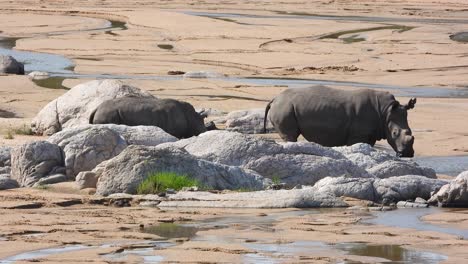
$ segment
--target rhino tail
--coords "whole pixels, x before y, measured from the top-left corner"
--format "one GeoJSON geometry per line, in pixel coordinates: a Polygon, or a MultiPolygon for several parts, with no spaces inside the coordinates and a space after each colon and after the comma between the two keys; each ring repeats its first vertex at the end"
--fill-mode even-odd
{"type": "Polygon", "coordinates": [[[97,110],[97,107],[91,114],[89,118],[89,124],[93,124],[95,114],[97,110]]]}
{"type": "Polygon", "coordinates": [[[267,105],[265,111],[264,119],[263,130],[262,129],[261,133],[264,134],[267,132],[266,130],[267,116],[272,104],[273,100],[271,100],[267,105]]]}

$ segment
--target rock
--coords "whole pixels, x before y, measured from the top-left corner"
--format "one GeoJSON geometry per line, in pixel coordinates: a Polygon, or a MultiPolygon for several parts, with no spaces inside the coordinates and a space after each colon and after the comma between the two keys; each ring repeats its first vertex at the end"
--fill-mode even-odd
{"type": "Polygon", "coordinates": [[[413,200],[417,197],[429,197],[431,192],[443,186],[446,182],[442,180],[432,179],[423,176],[413,175],[406,175],[387,178],[386,179],[372,178],[327,177],[316,183],[312,188],[318,193],[331,194],[339,197],[344,196],[364,200],[387,204],[391,202],[396,202],[400,201],[413,200]]]}
{"type": "Polygon", "coordinates": [[[79,172],[86,171],[90,171],[96,167],[96,165],[117,155],[127,147],[127,143],[117,132],[105,127],[86,126],[85,128],[80,128],[68,129],[56,134],[48,139],[49,142],[56,144],[62,149],[65,154],[65,160],[66,174],[70,179],[74,179],[79,172]]]}
{"type": "Polygon", "coordinates": [[[426,204],[418,203],[404,201],[400,201],[397,203],[397,207],[400,208],[426,208],[430,205],[426,204]]]}
{"type": "Polygon", "coordinates": [[[5,190],[9,189],[18,188],[19,186],[18,182],[16,180],[12,179],[11,179],[9,174],[0,174],[0,190],[5,190]]]}
{"type": "MultiPolygon", "coordinates": [[[[48,139],[49,142],[59,145],[63,150],[65,154],[65,163],[67,170],[67,175],[73,179],[80,172],[92,170],[100,163],[116,156],[128,145],[143,145],[154,146],[162,143],[175,141],[178,139],[159,128],[152,126],[130,126],[110,124],[105,124],[101,125],[86,125],[73,128],[67,128],[55,134],[48,139]]],[[[96,187],[95,185],[88,187],[96,187]]]]}
{"type": "Polygon", "coordinates": [[[348,205],[340,199],[334,196],[326,194],[318,194],[311,188],[304,189],[284,190],[273,190],[250,192],[233,192],[221,194],[216,194],[208,192],[178,192],[177,194],[171,195],[166,199],[159,203],[158,207],[206,207],[229,208],[286,208],[290,207],[301,208],[330,207],[345,207],[348,205]]]}
{"type": "Polygon", "coordinates": [[[367,170],[368,173],[379,178],[385,178],[393,176],[412,175],[420,175],[432,178],[436,178],[436,174],[433,169],[419,166],[418,164],[410,160],[402,159],[388,153],[376,149],[368,144],[362,143],[358,143],[351,146],[335,147],[332,149],[344,155],[348,159],[358,166],[367,170]]]}
{"type": "Polygon", "coordinates": [[[40,179],[32,186],[35,187],[42,185],[53,184],[67,181],[71,178],[69,178],[64,174],[59,173],[57,174],[51,175],[40,179]]]}
{"type": "Polygon", "coordinates": [[[146,97],[154,98],[152,95],[135,87],[125,85],[121,82],[116,80],[97,80],[88,82],[75,86],[66,93],[49,103],[36,115],[31,124],[33,130],[36,134],[43,135],[51,135],[65,128],[74,127],[81,125],[89,124],[89,118],[91,113],[103,102],[110,99],[118,98],[127,96],[146,97]]]}
{"type": "Polygon", "coordinates": [[[28,74],[29,78],[33,80],[41,80],[49,78],[49,74],[47,72],[33,71],[28,74]]]}
{"type": "Polygon", "coordinates": [[[25,74],[24,69],[24,65],[20,62],[19,62],[11,56],[5,55],[0,55],[0,73],[9,74],[14,74],[23,75],[25,74]]]}
{"type": "Polygon", "coordinates": [[[428,201],[430,203],[438,203],[439,206],[446,207],[468,207],[468,171],[466,171],[461,173],[454,179],[447,184],[441,187],[428,201]]]}
{"type": "MultiPolygon", "coordinates": [[[[264,124],[265,108],[258,108],[256,109],[242,110],[231,112],[226,116],[226,120],[225,124],[226,130],[236,132],[244,133],[249,134],[253,134],[262,133],[264,124]]],[[[270,121],[267,118],[267,132],[275,132],[274,128],[270,121]]]]}
{"type": "Polygon", "coordinates": [[[275,141],[234,132],[222,131],[208,131],[198,136],[166,144],[184,149],[194,156],[214,162],[232,166],[238,166],[255,171],[264,177],[272,179],[277,178],[291,187],[300,184],[312,185],[319,180],[327,176],[337,176],[348,175],[356,177],[371,177],[368,173],[351,162],[338,152],[311,142],[290,143],[280,144],[276,143],[275,141]]]}
{"type": "Polygon", "coordinates": [[[190,71],[183,74],[184,79],[185,78],[193,78],[197,79],[210,78],[220,78],[224,77],[224,75],[220,73],[208,71],[190,71]]]}
{"type": "Polygon", "coordinates": [[[448,182],[443,180],[433,179],[428,178],[424,176],[414,175],[408,175],[402,176],[392,177],[384,179],[376,179],[374,183],[374,187],[376,191],[379,195],[381,199],[387,199],[394,202],[400,201],[413,200],[419,197],[426,199],[430,197],[431,192],[440,188],[448,182]]]}
{"type": "Polygon", "coordinates": [[[265,179],[253,171],[247,170],[237,167],[223,165],[200,159],[180,149],[170,146],[156,146],[156,147],[136,146],[130,146],[117,156],[107,161],[94,170],[99,178],[97,185],[97,194],[104,195],[120,192],[131,193],[135,193],[138,186],[142,181],[152,173],[166,171],[174,172],[182,174],[186,174],[199,181],[204,186],[215,189],[237,189],[244,188],[252,190],[257,190],[262,189],[272,182],[265,179]]]}
{"type": "Polygon", "coordinates": [[[76,177],[76,182],[80,190],[81,189],[92,188],[96,188],[98,178],[95,172],[89,171],[85,171],[87,172],[80,172],[76,177]]]}
{"type": "Polygon", "coordinates": [[[27,143],[14,149],[11,154],[11,178],[17,180],[21,187],[31,187],[39,180],[55,174],[64,171],[64,156],[62,151],[58,145],[43,141],[35,141],[37,142],[27,143]]]}
{"type": "Polygon", "coordinates": [[[11,166],[11,161],[10,163],[11,157],[11,148],[9,147],[1,146],[0,149],[0,167],[11,166]]]}
{"type": "Polygon", "coordinates": [[[428,203],[427,200],[420,197],[418,197],[413,201],[416,203],[422,204],[426,204],[428,203]]]}

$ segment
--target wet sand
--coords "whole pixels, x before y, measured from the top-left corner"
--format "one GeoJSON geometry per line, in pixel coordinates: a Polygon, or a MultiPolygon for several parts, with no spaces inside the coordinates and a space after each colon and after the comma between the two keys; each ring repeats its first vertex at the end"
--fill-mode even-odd
{"type": "MultiPolygon", "coordinates": [[[[466,78],[468,71],[468,46],[462,42],[451,40],[450,35],[468,31],[466,24],[468,5],[462,0],[438,1],[422,0],[400,1],[315,1],[311,2],[253,1],[238,1],[234,5],[227,1],[169,1],[137,3],[119,0],[99,1],[47,1],[0,2],[1,36],[20,38],[14,49],[62,55],[72,60],[76,74],[107,74],[149,76],[168,76],[168,71],[211,71],[234,77],[257,77],[314,79],[415,87],[435,87],[451,89],[465,89],[468,85],[466,78]],[[186,11],[239,14],[235,16],[220,15],[216,17],[197,16],[186,11]],[[126,23],[126,29],[118,28],[110,30],[110,20],[126,23]]],[[[271,210],[236,212],[229,210],[185,210],[169,211],[153,209],[107,207],[102,205],[80,204],[63,208],[53,203],[63,200],[90,198],[82,194],[63,194],[71,190],[62,186],[57,191],[28,189],[1,192],[0,208],[4,216],[0,230],[0,259],[35,249],[83,245],[92,247],[44,257],[49,262],[107,262],[104,254],[121,250],[122,245],[101,246],[111,243],[137,242],[143,243],[161,238],[157,236],[140,232],[139,224],[146,226],[168,218],[198,220],[226,214],[271,214],[271,210]],[[45,203],[36,209],[4,209],[33,202],[45,203]]],[[[341,210],[316,215],[284,219],[272,225],[276,232],[233,226],[224,229],[200,231],[200,234],[230,237],[229,243],[202,241],[171,241],[175,246],[149,252],[170,261],[243,262],[246,254],[261,254],[269,258],[278,256],[245,244],[252,239],[267,243],[285,244],[304,241],[329,243],[354,242],[376,243],[439,253],[449,256],[443,263],[461,263],[467,260],[466,242],[453,235],[391,227],[366,225],[356,220],[369,216],[341,210]]],[[[264,107],[269,100],[286,88],[281,85],[262,85],[211,79],[142,80],[126,79],[127,83],[149,91],[159,97],[171,97],[191,102],[196,107],[212,108],[227,112],[242,109],[264,107]]],[[[419,98],[416,108],[409,113],[409,123],[414,132],[416,156],[468,155],[468,135],[467,130],[468,98],[419,98]]],[[[63,89],[47,89],[34,83],[26,76],[0,76],[0,145],[16,145],[42,137],[15,135],[13,140],[3,138],[9,131],[27,124],[44,105],[67,91],[63,89]]],[[[320,251],[295,252],[289,260],[297,262],[333,263],[348,260],[374,263],[374,258],[347,254],[336,248],[329,247],[320,251]]],[[[466,211],[438,213],[423,217],[425,222],[467,229],[466,211]]],[[[93,78],[64,79],[63,84],[68,88],[93,78]]],[[[141,263],[141,256],[128,256],[127,262],[141,263]]],[[[404,103],[409,97],[397,97],[404,103]]]]}

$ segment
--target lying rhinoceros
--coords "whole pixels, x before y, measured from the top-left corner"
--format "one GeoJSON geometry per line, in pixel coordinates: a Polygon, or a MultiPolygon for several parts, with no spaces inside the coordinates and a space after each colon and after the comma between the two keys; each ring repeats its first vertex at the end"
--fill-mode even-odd
{"type": "Polygon", "coordinates": [[[265,111],[264,124],[265,130],[267,114],[270,110],[269,119],[283,140],[296,142],[298,137],[301,133],[305,139],[328,147],[335,146],[350,145],[360,142],[374,145],[377,140],[386,139],[399,156],[408,157],[413,157],[414,153],[413,146],[414,138],[407,122],[407,110],[414,108],[416,102],[415,98],[411,99],[407,105],[400,105],[391,93],[364,89],[349,91],[334,89],[323,86],[308,88],[291,88],[284,91],[271,101],[267,106],[265,111]]]}
{"type": "Polygon", "coordinates": [[[204,122],[205,114],[201,112],[197,113],[191,104],[173,99],[162,99],[131,97],[122,97],[105,101],[94,110],[90,116],[89,124],[121,124],[131,126],[145,125],[150,126],[155,126],[159,127],[168,133],[178,138],[186,138],[198,135],[203,132],[207,131],[204,122]]]}

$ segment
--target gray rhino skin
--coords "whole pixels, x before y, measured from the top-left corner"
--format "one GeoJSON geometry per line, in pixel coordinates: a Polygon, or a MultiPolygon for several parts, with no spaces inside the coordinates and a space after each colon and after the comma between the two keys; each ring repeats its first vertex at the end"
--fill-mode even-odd
{"type": "Polygon", "coordinates": [[[130,97],[122,97],[105,101],[97,107],[97,109],[90,114],[89,124],[119,124],[131,126],[137,126],[142,125],[159,127],[168,133],[178,138],[187,138],[198,135],[206,131],[206,129],[203,121],[205,116],[196,112],[192,105],[188,103],[171,99],[161,99],[130,97]]]}
{"type": "Polygon", "coordinates": [[[315,142],[327,147],[349,145],[357,143],[367,143],[373,146],[377,140],[386,139],[399,156],[408,157],[414,157],[413,143],[414,138],[407,122],[407,110],[414,108],[416,98],[411,99],[407,105],[401,105],[391,93],[364,89],[349,91],[340,90],[322,86],[317,86],[310,88],[291,88],[284,91],[271,101],[266,107],[264,121],[264,127],[270,110],[269,119],[283,140],[287,141],[296,142],[299,134],[309,141],[315,142]]]}

